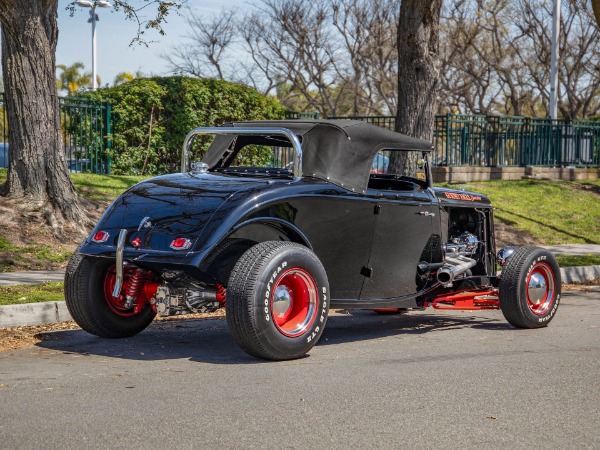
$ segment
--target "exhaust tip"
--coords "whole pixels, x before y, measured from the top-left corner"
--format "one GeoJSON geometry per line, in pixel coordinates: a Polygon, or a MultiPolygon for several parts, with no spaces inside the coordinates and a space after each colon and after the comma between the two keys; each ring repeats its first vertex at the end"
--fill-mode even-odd
{"type": "Polygon", "coordinates": [[[452,277],[450,273],[446,271],[440,270],[437,274],[438,281],[445,284],[451,282],[453,277],[452,277]]]}

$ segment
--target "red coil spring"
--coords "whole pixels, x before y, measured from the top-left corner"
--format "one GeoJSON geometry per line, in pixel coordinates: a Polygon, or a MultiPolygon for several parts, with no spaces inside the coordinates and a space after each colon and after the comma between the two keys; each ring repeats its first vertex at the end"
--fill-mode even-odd
{"type": "Polygon", "coordinates": [[[220,306],[224,306],[226,301],[226,289],[223,285],[219,284],[216,284],[215,287],[217,288],[216,297],[217,301],[222,305],[220,306]]]}
{"type": "Polygon", "coordinates": [[[124,289],[126,297],[129,298],[137,299],[139,296],[145,280],[145,273],[142,269],[137,269],[131,274],[127,283],[125,284],[124,289]]]}

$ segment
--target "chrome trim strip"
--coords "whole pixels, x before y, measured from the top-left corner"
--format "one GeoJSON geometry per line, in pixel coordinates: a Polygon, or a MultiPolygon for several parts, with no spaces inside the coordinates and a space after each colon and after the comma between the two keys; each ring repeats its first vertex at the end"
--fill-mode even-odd
{"type": "Polygon", "coordinates": [[[116,272],[114,290],[113,288],[112,296],[116,298],[120,296],[122,286],[123,274],[123,254],[125,241],[127,233],[127,229],[121,229],[119,233],[117,244],[116,255],[116,272]]]}
{"type": "Polygon", "coordinates": [[[300,142],[298,138],[293,132],[288,129],[279,127],[263,127],[265,128],[253,127],[198,127],[189,132],[184,141],[183,145],[181,163],[181,173],[189,172],[189,151],[194,138],[197,136],[210,134],[221,135],[252,135],[257,136],[280,135],[287,137],[290,141],[297,155],[294,165],[294,176],[299,178],[302,174],[302,150],[300,142]]]}

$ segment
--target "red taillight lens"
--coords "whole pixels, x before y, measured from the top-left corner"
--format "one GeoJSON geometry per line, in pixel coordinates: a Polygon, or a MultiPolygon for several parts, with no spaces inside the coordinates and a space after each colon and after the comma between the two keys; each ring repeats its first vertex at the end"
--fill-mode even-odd
{"type": "Polygon", "coordinates": [[[137,249],[141,248],[142,242],[141,238],[140,237],[136,237],[132,242],[132,246],[137,249]]]}
{"type": "Polygon", "coordinates": [[[173,240],[170,245],[170,248],[177,250],[190,248],[192,243],[189,239],[180,237],[173,240]]]}
{"type": "Polygon", "coordinates": [[[109,238],[110,236],[108,232],[102,231],[98,231],[93,235],[92,240],[97,243],[99,243],[106,242],[109,238]]]}

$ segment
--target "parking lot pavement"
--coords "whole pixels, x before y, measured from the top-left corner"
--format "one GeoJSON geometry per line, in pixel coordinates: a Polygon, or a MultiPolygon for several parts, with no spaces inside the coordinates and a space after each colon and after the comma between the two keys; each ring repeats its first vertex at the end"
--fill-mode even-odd
{"type": "Polygon", "coordinates": [[[102,340],[78,330],[51,333],[37,347],[0,354],[0,448],[80,449],[107,446],[119,448],[344,448],[600,448],[600,384],[597,377],[600,372],[600,299],[597,294],[567,292],[555,318],[547,328],[525,331],[508,325],[499,311],[447,312],[429,310],[396,316],[383,316],[367,311],[331,316],[321,341],[306,358],[281,363],[266,362],[249,357],[234,344],[223,319],[156,323],[136,337],[122,340],[102,340]]]}

